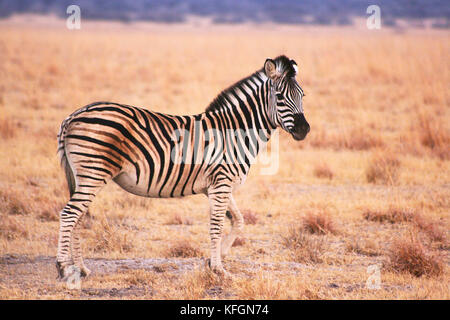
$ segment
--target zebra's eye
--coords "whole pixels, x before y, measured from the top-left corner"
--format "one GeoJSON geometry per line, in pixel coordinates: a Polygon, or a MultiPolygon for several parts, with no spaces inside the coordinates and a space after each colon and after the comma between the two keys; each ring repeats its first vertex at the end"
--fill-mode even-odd
{"type": "Polygon", "coordinates": [[[282,100],[283,99],[283,95],[280,93],[275,94],[277,95],[277,99],[282,100]]]}

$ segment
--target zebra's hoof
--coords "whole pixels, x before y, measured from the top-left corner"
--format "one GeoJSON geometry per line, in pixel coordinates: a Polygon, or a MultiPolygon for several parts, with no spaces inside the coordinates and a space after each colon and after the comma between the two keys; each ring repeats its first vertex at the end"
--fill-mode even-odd
{"type": "Polygon", "coordinates": [[[57,280],[64,281],[66,280],[68,275],[67,268],[68,268],[70,264],[68,262],[64,262],[56,261],[57,276],[57,280]]]}
{"type": "Polygon", "coordinates": [[[82,278],[86,278],[87,277],[91,274],[91,270],[86,267],[87,266],[82,266],[80,269],[80,275],[82,278]]]}

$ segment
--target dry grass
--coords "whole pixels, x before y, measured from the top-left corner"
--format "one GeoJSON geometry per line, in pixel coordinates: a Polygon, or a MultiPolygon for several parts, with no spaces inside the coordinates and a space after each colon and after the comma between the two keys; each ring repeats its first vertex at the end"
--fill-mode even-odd
{"type": "Polygon", "coordinates": [[[383,222],[396,223],[409,222],[414,220],[416,216],[415,212],[409,208],[403,208],[392,205],[388,209],[384,210],[366,210],[363,214],[363,216],[366,220],[376,222],[383,222]]]}
{"type": "Polygon", "coordinates": [[[204,255],[203,254],[200,249],[194,246],[191,242],[192,241],[184,240],[179,240],[169,248],[167,252],[167,256],[170,257],[193,258],[191,257],[201,257],[204,255]]]}
{"type": "Polygon", "coordinates": [[[442,121],[443,121],[439,115],[433,115],[422,110],[417,115],[417,120],[418,124],[416,129],[419,130],[420,140],[421,144],[426,147],[430,149],[432,153],[443,159],[450,159],[450,133],[445,127],[442,121]]]}
{"type": "Polygon", "coordinates": [[[417,277],[426,276],[439,276],[444,273],[445,265],[442,259],[438,254],[431,252],[421,240],[416,236],[411,235],[406,237],[397,238],[392,245],[390,253],[390,263],[388,267],[393,271],[409,273],[417,277]]]}
{"type": "Polygon", "coordinates": [[[244,223],[253,225],[257,223],[258,219],[258,217],[253,211],[249,210],[244,210],[242,213],[244,219],[244,223]]]}
{"type": "Polygon", "coordinates": [[[304,227],[294,228],[296,227],[291,227],[285,236],[282,236],[283,243],[286,248],[290,249],[293,257],[294,261],[301,263],[311,263],[315,264],[324,262],[323,261],[322,255],[324,251],[325,245],[323,238],[311,235],[305,232],[304,227]]]}
{"type": "Polygon", "coordinates": [[[96,223],[92,231],[95,238],[94,252],[99,252],[106,253],[113,252],[126,253],[131,251],[134,245],[123,231],[123,229],[119,228],[117,225],[110,221],[106,218],[103,218],[100,223],[96,223]]]}
{"type": "Polygon", "coordinates": [[[17,131],[17,127],[11,119],[2,117],[0,117],[0,138],[3,139],[10,139],[14,137],[16,135],[17,131]]]}
{"type": "Polygon", "coordinates": [[[193,223],[192,219],[189,217],[184,216],[180,214],[174,214],[166,223],[166,224],[171,225],[192,225],[193,223]]]}
{"type": "Polygon", "coordinates": [[[439,222],[431,220],[423,215],[416,215],[413,222],[416,227],[421,231],[427,235],[431,241],[435,242],[439,242],[442,248],[448,248],[447,238],[446,234],[445,227],[440,224],[439,222]]]}
{"type": "Polygon", "coordinates": [[[333,178],[334,174],[332,170],[330,168],[326,163],[322,163],[317,165],[314,167],[314,175],[319,178],[324,178],[329,179],[331,180],[333,178]]]}
{"type": "Polygon", "coordinates": [[[313,234],[337,234],[338,232],[336,225],[331,215],[327,213],[322,211],[317,213],[309,212],[302,218],[302,229],[307,232],[313,234]]]}
{"type": "Polygon", "coordinates": [[[448,152],[450,121],[449,62],[450,43],[447,31],[406,30],[399,34],[386,28],[376,32],[350,27],[341,29],[285,26],[216,26],[123,24],[83,22],[82,30],[67,31],[63,20],[46,27],[25,19],[21,26],[2,20],[0,24],[1,61],[0,100],[0,299],[91,299],[96,298],[169,299],[450,299],[448,288],[448,265],[438,262],[449,260],[450,165],[448,152]],[[84,283],[80,293],[67,292],[63,284],[57,284],[54,263],[58,239],[59,213],[69,198],[66,183],[56,155],[56,135],[62,120],[79,107],[95,101],[116,101],[170,114],[195,114],[201,112],[221,90],[262,67],[265,58],[285,54],[299,63],[299,82],[306,93],[303,103],[311,131],[303,142],[294,141],[289,134],[280,131],[278,171],[273,175],[260,175],[263,163],[255,163],[247,180],[233,195],[245,218],[244,232],[222,263],[234,276],[232,283],[219,283],[202,264],[209,255],[208,202],[204,196],[170,199],[148,199],[128,194],[113,184],[108,184],[94,200],[91,208],[92,216],[80,231],[86,263],[94,272],[84,283]],[[367,266],[392,259],[393,269],[383,269],[381,290],[366,290],[367,266]],[[421,240],[417,242],[394,242],[396,236],[412,229],[421,240]],[[114,262],[123,267],[112,270],[103,266],[114,262]],[[414,278],[407,270],[424,276],[414,278]]]}
{"type": "Polygon", "coordinates": [[[19,220],[13,217],[4,216],[0,216],[1,220],[0,221],[0,236],[7,240],[14,240],[22,238],[27,239],[29,235],[29,233],[25,226],[22,225],[19,220]]]}
{"type": "Polygon", "coordinates": [[[363,242],[359,242],[358,240],[352,239],[346,243],[346,249],[350,252],[354,252],[354,253],[372,257],[379,256],[383,254],[383,252],[378,243],[378,242],[372,239],[368,240],[364,240],[363,242]]]}
{"type": "Polygon", "coordinates": [[[246,241],[247,241],[246,238],[241,237],[237,237],[234,241],[232,245],[234,247],[239,246],[241,246],[245,245],[246,241]]]}
{"type": "Polygon", "coordinates": [[[381,153],[377,152],[371,158],[366,168],[366,178],[368,182],[372,183],[393,184],[397,182],[400,167],[401,163],[396,156],[386,151],[381,153]]]}
{"type": "Polygon", "coordinates": [[[23,195],[22,195],[15,191],[9,190],[4,191],[0,190],[0,211],[7,214],[12,215],[26,215],[31,212],[31,208],[29,202],[25,201],[23,195]]]}

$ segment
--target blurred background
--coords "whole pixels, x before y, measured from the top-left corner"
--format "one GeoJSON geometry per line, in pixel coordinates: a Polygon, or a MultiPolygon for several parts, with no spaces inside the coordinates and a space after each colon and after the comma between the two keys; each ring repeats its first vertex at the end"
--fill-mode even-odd
{"type": "Polygon", "coordinates": [[[450,7],[446,0],[400,0],[396,1],[382,0],[375,1],[359,0],[325,0],[321,1],[307,0],[300,1],[294,0],[281,0],[277,1],[263,0],[172,0],[168,1],[160,0],[104,0],[96,1],[82,0],[76,1],[62,0],[19,0],[15,1],[1,0],[0,5],[0,17],[6,17],[20,13],[51,14],[64,18],[68,6],[74,4],[83,8],[83,18],[88,19],[115,20],[126,22],[137,21],[148,21],[170,23],[180,23],[185,22],[191,17],[209,17],[213,23],[224,23],[235,24],[248,22],[261,23],[270,22],[284,24],[352,25],[354,17],[364,17],[368,6],[374,4],[383,8],[383,25],[388,26],[396,26],[400,20],[406,20],[416,26],[424,26],[427,19],[433,28],[449,28],[450,7]]]}

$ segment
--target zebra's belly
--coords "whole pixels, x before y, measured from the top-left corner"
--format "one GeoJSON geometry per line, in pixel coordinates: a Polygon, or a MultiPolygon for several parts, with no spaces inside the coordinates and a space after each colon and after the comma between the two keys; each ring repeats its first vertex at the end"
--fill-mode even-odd
{"type": "Polygon", "coordinates": [[[173,194],[170,187],[166,186],[161,193],[161,188],[157,187],[153,187],[148,190],[148,184],[142,179],[140,183],[136,184],[136,176],[127,172],[123,172],[113,179],[114,183],[115,182],[123,189],[131,193],[139,196],[155,198],[164,198],[185,196],[195,194],[202,193],[206,193],[206,187],[202,184],[198,183],[192,188],[184,188],[182,194],[178,187],[173,194]]]}

